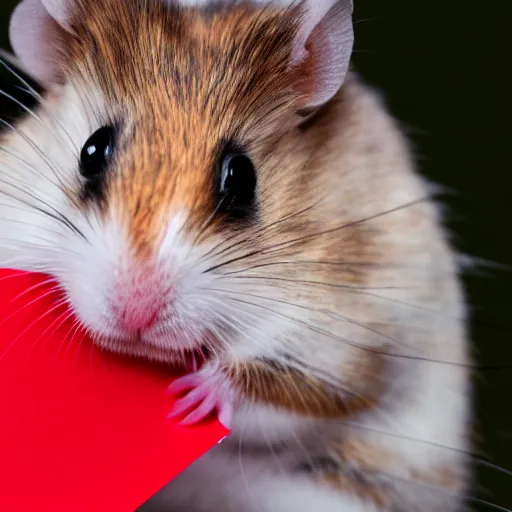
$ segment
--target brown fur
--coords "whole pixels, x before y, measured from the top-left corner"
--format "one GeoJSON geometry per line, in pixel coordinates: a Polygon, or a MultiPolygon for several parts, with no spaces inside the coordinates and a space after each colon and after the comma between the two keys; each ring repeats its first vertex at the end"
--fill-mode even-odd
{"type": "Polygon", "coordinates": [[[363,443],[349,441],[338,445],[331,445],[330,450],[331,455],[337,458],[341,466],[346,466],[348,470],[344,471],[337,469],[322,469],[314,471],[314,475],[321,483],[351,495],[355,495],[364,500],[384,508],[390,505],[389,491],[383,484],[373,482],[371,476],[374,471],[378,474],[390,466],[391,460],[390,454],[383,450],[378,450],[363,443]],[[366,474],[366,478],[360,478],[366,474]]]}
{"type": "Polygon", "coordinates": [[[217,205],[213,197],[214,177],[220,151],[225,141],[233,140],[248,147],[255,136],[253,125],[262,117],[277,114],[298,96],[290,87],[290,74],[286,69],[294,31],[293,26],[277,23],[276,13],[271,10],[258,10],[247,6],[205,13],[198,10],[181,11],[177,6],[165,10],[161,2],[147,1],[146,8],[140,9],[136,1],[98,0],[84,3],[73,18],[72,27],[78,37],[66,33],[64,44],[72,70],[78,68],[85,78],[94,77],[114,113],[112,121],[119,122],[123,129],[122,151],[118,152],[116,176],[110,180],[109,207],[121,209],[132,237],[134,249],[145,258],[161,234],[162,211],[190,210],[189,229],[197,228],[212,214],[217,205]],[[261,51],[253,51],[249,46],[252,40],[261,40],[261,51]],[[225,38],[226,27],[237,27],[233,37],[225,38]]]}
{"type": "Polygon", "coordinates": [[[373,483],[369,482],[363,482],[337,472],[323,474],[320,478],[321,483],[325,484],[339,491],[359,498],[369,503],[372,503],[385,509],[389,506],[391,500],[387,489],[381,488],[373,483]]]}
{"type": "MultiPolygon", "coordinates": [[[[146,260],[162,235],[163,214],[186,209],[190,212],[188,231],[194,232],[211,216],[217,206],[213,193],[214,179],[220,152],[225,141],[232,140],[248,150],[260,169],[262,194],[276,186],[274,176],[264,177],[265,170],[272,167],[271,150],[296,121],[292,113],[300,108],[300,77],[288,65],[297,20],[293,9],[283,18],[283,12],[246,6],[209,11],[172,9],[164,10],[161,2],[148,0],[145,8],[141,9],[137,1],[94,0],[79,4],[72,26],[77,36],[63,32],[66,63],[73,72],[79,71],[85,79],[94,78],[108,102],[112,118],[101,121],[120,123],[122,136],[114,167],[118,170],[108,183],[109,191],[105,211],[112,207],[124,217],[136,253],[146,260]]],[[[290,196],[284,204],[270,204],[271,196],[261,198],[268,201],[268,224],[296,208],[295,201],[313,195],[305,190],[311,186],[311,176],[299,171],[311,147],[311,140],[305,148],[303,157],[287,170],[280,166],[280,182],[286,181],[290,188],[290,196]]],[[[346,231],[346,259],[368,259],[362,252],[369,249],[368,232],[359,228],[346,231]]],[[[310,245],[319,258],[328,259],[334,248],[329,245],[320,246],[315,239],[300,248],[301,256],[310,245]]],[[[296,235],[302,235],[307,227],[302,220],[296,224],[296,235]]],[[[284,228],[286,236],[294,235],[294,224],[288,222],[284,228]]],[[[315,142],[326,137],[325,129],[318,130],[315,142]]],[[[210,228],[213,232],[221,227],[215,218],[210,228]]],[[[318,272],[319,279],[329,270],[324,265],[318,272]]],[[[346,275],[355,276],[356,270],[347,266],[346,275]]]]}
{"type": "MultiPolygon", "coordinates": [[[[372,447],[367,443],[353,440],[349,440],[337,446],[331,446],[331,453],[337,456],[341,464],[353,469],[357,468],[356,472],[341,472],[337,470],[326,470],[318,472],[318,476],[322,482],[343,492],[347,492],[384,508],[388,507],[391,502],[390,490],[383,484],[372,481],[371,474],[392,476],[398,460],[387,449],[372,447]],[[365,479],[360,479],[361,475],[366,475],[365,479]]],[[[459,477],[450,468],[441,468],[436,471],[432,471],[428,473],[412,470],[410,478],[413,486],[416,482],[420,487],[425,484],[427,488],[436,489],[440,492],[456,493],[461,487],[462,483],[459,477]]]]}
{"type": "Polygon", "coordinates": [[[352,367],[352,373],[358,375],[360,386],[352,385],[350,390],[328,389],[321,382],[282,365],[277,365],[269,361],[244,364],[224,370],[236,387],[240,391],[251,401],[268,403],[300,415],[322,418],[343,418],[373,407],[382,391],[382,373],[383,361],[380,355],[361,359],[357,367],[352,367]]]}

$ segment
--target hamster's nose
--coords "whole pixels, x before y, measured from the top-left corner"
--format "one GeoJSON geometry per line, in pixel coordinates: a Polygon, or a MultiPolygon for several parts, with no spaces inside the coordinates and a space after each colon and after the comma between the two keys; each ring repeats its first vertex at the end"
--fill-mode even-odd
{"type": "Polygon", "coordinates": [[[155,306],[139,305],[127,305],[120,316],[121,326],[127,331],[132,332],[144,330],[148,329],[154,325],[159,315],[161,307],[155,306]]]}

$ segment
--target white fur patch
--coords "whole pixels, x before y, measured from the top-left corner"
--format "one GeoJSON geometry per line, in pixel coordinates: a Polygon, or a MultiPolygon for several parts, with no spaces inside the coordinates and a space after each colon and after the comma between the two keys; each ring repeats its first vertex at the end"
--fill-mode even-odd
{"type": "Polygon", "coordinates": [[[145,507],[140,512],[153,512],[165,510],[184,510],[196,512],[212,511],[233,512],[309,512],[317,510],[323,512],[378,512],[379,510],[374,504],[353,496],[341,493],[327,485],[316,483],[306,477],[285,470],[288,466],[293,468],[294,460],[276,453],[269,459],[253,458],[244,458],[234,450],[232,454],[224,451],[222,444],[205,455],[176,478],[170,485],[145,507]],[[201,482],[201,492],[198,492],[198,482],[201,482]]]}

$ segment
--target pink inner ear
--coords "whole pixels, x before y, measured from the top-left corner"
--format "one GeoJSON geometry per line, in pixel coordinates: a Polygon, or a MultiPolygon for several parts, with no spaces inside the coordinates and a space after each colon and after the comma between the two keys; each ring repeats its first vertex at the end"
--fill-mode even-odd
{"type": "Polygon", "coordinates": [[[23,0],[15,10],[11,18],[9,32],[11,45],[15,53],[26,70],[37,80],[44,84],[58,81],[58,70],[56,60],[56,40],[58,36],[59,26],[48,13],[40,0],[23,0]]]}
{"type": "Polygon", "coordinates": [[[306,0],[302,2],[305,13],[302,24],[296,39],[292,55],[292,64],[296,64],[304,59],[306,55],[306,44],[316,26],[320,24],[329,11],[337,1],[335,0],[306,0]]]}
{"type": "Polygon", "coordinates": [[[352,0],[306,0],[306,13],[302,26],[297,36],[292,56],[292,64],[304,68],[306,79],[305,88],[309,97],[308,103],[303,107],[308,108],[317,107],[329,101],[341,87],[347,72],[353,47],[354,37],[352,19],[353,5],[352,0]]]}
{"type": "Polygon", "coordinates": [[[69,28],[69,14],[72,4],[77,0],[40,0],[47,11],[61,26],[65,28],[69,28]]]}

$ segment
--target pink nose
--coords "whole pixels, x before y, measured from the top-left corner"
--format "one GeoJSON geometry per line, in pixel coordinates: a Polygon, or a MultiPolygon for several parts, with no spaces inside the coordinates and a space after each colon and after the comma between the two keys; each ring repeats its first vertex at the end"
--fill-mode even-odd
{"type": "Polygon", "coordinates": [[[136,331],[148,329],[154,324],[158,317],[160,311],[158,307],[136,306],[127,306],[124,310],[121,316],[121,323],[125,330],[132,331],[136,331]]]}

